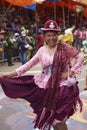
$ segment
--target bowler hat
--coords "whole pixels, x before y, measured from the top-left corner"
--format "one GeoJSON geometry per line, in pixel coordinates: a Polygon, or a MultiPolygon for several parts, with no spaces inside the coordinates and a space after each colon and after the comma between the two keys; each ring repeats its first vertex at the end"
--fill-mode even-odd
{"type": "Polygon", "coordinates": [[[48,20],[44,25],[44,28],[41,28],[42,31],[51,31],[60,32],[61,31],[60,28],[56,22],[57,21],[52,20],[48,20]]]}

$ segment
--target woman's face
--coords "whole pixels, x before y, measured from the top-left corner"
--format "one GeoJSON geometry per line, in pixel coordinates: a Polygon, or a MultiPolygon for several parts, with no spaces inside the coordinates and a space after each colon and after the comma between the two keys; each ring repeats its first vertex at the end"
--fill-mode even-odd
{"type": "Polygon", "coordinates": [[[44,38],[44,39],[48,46],[53,47],[57,44],[58,34],[55,32],[49,31],[45,33],[44,38]]]}

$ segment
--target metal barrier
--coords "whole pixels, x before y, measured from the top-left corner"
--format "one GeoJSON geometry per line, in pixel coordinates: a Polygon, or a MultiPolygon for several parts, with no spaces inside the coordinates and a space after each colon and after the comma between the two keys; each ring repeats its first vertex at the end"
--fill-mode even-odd
{"type": "MultiPolygon", "coordinates": [[[[5,58],[5,51],[7,50],[5,50],[3,42],[0,42],[0,63],[4,63],[8,60],[5,58]]],[[[20,57],[18,56],[13,55],[12,60],[18,59],[20,57]]],[[[14,47],[13,49],[15,49],[14,47]]]]}
{"type": "Polygon", "coordinates": [[[0,42],[0,46],[1,50],[0,57],[1,58],[0,61],[1,62],[5,63],[4,62],[4,46],[3,42],[0,42]]]}

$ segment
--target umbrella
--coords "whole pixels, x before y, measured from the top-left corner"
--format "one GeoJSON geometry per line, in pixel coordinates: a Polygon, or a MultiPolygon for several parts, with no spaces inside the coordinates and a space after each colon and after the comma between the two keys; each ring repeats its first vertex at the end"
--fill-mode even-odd
{"type": "Polygon", "coordinates": [[[34,5],[27,6],[23,6],[24,8],[34,10],[35,12],[36,8],[36,4],[32,4],[34,5]]]}
{"type": "Polygon", "coordinates": [[[7,9],[3,15],[1,22],[11,7],[12,5],[17,6],[23,7],[26,8],[33,10],[36,10],[36,3],[41,3],[45,0],[2,0],[2,2],[5,2],[10,3],[7,9]]]}
{"type": "Polygon", "coordinates": [[[2,1],[7,2],[11,4],[11,5],[20,6],[28,6],[36,3],[40,3],[46,0],[4,0],[2,1]]]}

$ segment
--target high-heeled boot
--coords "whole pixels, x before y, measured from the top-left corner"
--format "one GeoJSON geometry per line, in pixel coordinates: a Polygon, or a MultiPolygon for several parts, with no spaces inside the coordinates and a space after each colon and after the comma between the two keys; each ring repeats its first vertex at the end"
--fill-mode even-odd
{"type": "Polygon", "coordinates": [[[54,127],[53,125],[54,130],[68,130],[66,123],[57,123],[54,127]]]}
{"type": "Polygon", "coordinates": [[[59,130],[57,126],[59,124],[57,124],[53,126],[53,129],[55,130],[59,130]]]}

